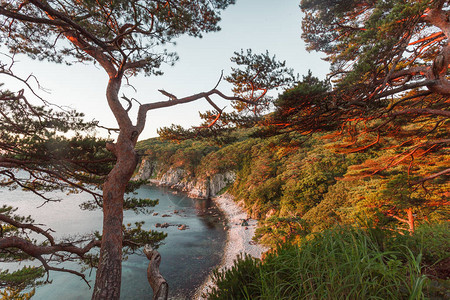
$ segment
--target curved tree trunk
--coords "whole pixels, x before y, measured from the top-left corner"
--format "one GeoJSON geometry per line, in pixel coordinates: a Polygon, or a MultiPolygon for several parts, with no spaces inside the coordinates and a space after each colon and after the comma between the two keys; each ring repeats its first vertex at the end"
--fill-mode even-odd
{"type": "Polygon", "coordinates": [[[108,150],[114,153],[117,159],[116,164],[108,176],[103,186],[103,231],[102,235],[100,257],[92,299],[106,299],[111,300],[120,298],[121,269],[122,257],[122,245],[123,235],[122,231],[124,194],[128,183],[137,165],[138,160],[134,147],[137,139],[137,135],[128,119],[120,119],[127,114],[122,114],[124,111],[119,102],[118,97],[118,92],[120,88],[120,79],[114,78],[108,83],[107,96],[108,102],[119,124],[120,132],[116,143],[107,145],[108,150]]]}
{"type": "Polygon", "coordinates": [[[161,256],[158,251],[154,250],[150,245],[145,245],[144,252],[149,260],[149,264],[147,270],[147,275],[148,281],[153,291],[153,300],[167,300],[168,298],[169,285],[165,279],[161,274],[159,270],[159,266],[161,261],[161,256]]]}

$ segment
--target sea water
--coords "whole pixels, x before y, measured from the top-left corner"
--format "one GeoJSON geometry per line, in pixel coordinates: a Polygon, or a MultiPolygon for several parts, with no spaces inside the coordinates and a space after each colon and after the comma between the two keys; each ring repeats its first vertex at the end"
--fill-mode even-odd
{"type": "MultiPolygon", "coordinates": [[[[215,266],[219,264],[221,260],[226,240],[226,233],[224,229],[224,219],[211,200],[192,199],[181,193],[175,194],[167,189],[154,186],[143,186],[137,192],[137,197],[155,199],[159,199],[159,204],[148,214],[137,213],[130,211],[124,212],[124,224],[145,221],[143,229],[147,230],[153,229],[169,234],[158,249],[162,258],[160,272],[169,283],[169,299],[190,299],[215,266]],[[166,228],[156,228],[156,223],[168,223],[173,226],[166,228]],[[187,230],[179,230],[177,225],[182,224],[187,226],[187,230]],[[171,217],[162,217],[167,214],[171,217]]],[[[67,195],[61,192],[53,192],[50,196],[63,201],[48,203],[39,208],[43,201],[32,193],[19,190],[8,191],[3,188],[0,192],[0,205],[5,204],[20,208],[16,214],[25,215],[31,215],[37,224],[45,224],[44,228],[50,228],[55,231],[54,236],[61,238],[90,233],[96,230],[101,231],[102,215],[101,210],[91,211],[81,210],[79,206],[82,202],[90,199],[88,194],[73,194],[67,195]]],[[[122,271],[121,299],[152,299],[152,291],[146,277],[146,272],[148,261],[144,254],[140,253],[131,255],[122,263],[122,271]]],[[[36,287],[35,299],[62,299],[66,300],[79,299],[90,299],[92,291],[85,282],[75,275],[59,272],[50,272],[51,283],[36,287]]],[[[0,269],[8,269],[13,270],[31,263],[0,263],[0,269]]],[[[92,287],[95,280],[95,270],[87,270],[85,273],[92,287]]],[[[76,263],[65,263],[56,267],[65,267],[80,268],[76,263]]]]}

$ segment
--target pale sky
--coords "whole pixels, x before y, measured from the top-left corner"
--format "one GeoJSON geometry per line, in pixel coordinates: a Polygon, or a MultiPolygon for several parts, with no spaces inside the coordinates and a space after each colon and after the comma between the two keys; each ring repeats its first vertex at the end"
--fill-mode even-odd
{"type": "MultiPolygon", "coordinates": [[[[163,89],[179,97],[209,90],[215,86],[222,70],[228,75],[232,64],[230,60],[234,51],[251,48],[254,53],[261,53],[267,50],[279,60],[286,60],[287,66],[293,68],[295,72],[305,76],[310,68],[314,75],[324,79],[329,70],[329,65],[320,58],[324,56],[315,52],[308,53],[301,38],[301,22],[302,14],[299,8],[299,0],[237,0],[235,5],[231,6],[222,13],[221,31],[204,35],[203,39],[184,37],[179,38],[174,49],[181,59],[173,67],[163,66],[164,76],[148,77],[140,76],[132,78],[130,82],[138,92],[129,87],[122,88],[121,93],[134,98],[143,103],[167,100],[157,89],[163,89]]],[[[17,74],[27,76],[31,73],[37,77],[41,85],[51,93],[39,92],[42,96],[51,102],[72,107],[85,114],[87,120],[96,119],[105,127],[117,127],[113,116],[108,107],[105,96],[107,77],[105,72],[92,64],[68,66],[44,62],[36,62],[22,56],[16,58],[17,62],[14,69],[17,74]]],[[[197,112],[212,109],[204,99],[196,102],[148,112],[146,130],[140,135],[140,140],[157,136],[156,129],[173,123],[188,127],[199,124],[200,120],[197,112]]],[[[230,86],[224,80],[218,87],[223,93],[231,95],[230,86]]],[[[230,104],[225,101],[219,101],[220,108],[230,104]]],[[[106,132],[99,131],[99,135],[106,136],[106,132]]]]}

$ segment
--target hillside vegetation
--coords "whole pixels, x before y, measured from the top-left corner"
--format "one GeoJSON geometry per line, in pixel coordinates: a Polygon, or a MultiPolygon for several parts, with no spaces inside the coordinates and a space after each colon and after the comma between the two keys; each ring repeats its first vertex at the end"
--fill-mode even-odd
{"type": "MultiPolygon", "coordinates": [[[[262,225],[257,231],[260,242],[274,246],[283,241],[300,242],[308,234],[326,229],[338,224],[342,225],[371,222],[383,228],[390,229],[410,230],[407,214],[411,210],[413,214],[413,226],[425,222],[440,222],[448,219],[448,205],[435,205],[446,200],[446,194],[450,188],[448,181],[437,180],[427,185],[427,191],[410,188],[405,173],[409,164],[400,164],[371,176],[366,176],[363,171],[378,159],[394,151],[390,149],[382,150],[383,144],[363,152],[347,153],[336,152],[336,143],[329,133],[318,133],[307,136],[294,132],[284,133],[262,138],[258,136],[259,128],[235,130],[233,143],[217,145],[213,139],[190,139],[179,142],[164,141],[160,138],[150,139],[139,143],[140,150],[145,152],[145,159],[157,162],[158,170],[155,174],[163,174],[172,168],[180,168],[186,171],[191,180],[205,179],[214,175],[231,171],[236,174],[236,180],[226,187],[226,191],[234,196],[237,201],[243,201],[248,212],[253,217],[259,219],[262,225]]],[[[425,171],[430,165],[418,165],[415,172],[425,171]]]]}
{"type": "MultiPolygon", "coordinates": [[[[361,124],[339,129],[330,127],[310,133],[299,130],[274,128],[273,121],[280,118],[281,104],[274,113],[266,116],[252,126],[219,127],[217,131],[195,135],[195,131],[170,134],[172,129],[161,129],[161,137],[138,142],[138,147],[144,159],[153,163],[155,167],[151,176],[158,179],[174,170],[183,170],[183,179],[192,182],[207,182],[217,174],[234,173],[236,178],[220,191],[229,193],[242,203],[250,216],[260,220],[255,239],[273,249],[262,262],[246,257],[237,260],[233,269],[215,274],[216,289],[208,296],[212,299],[368,299],[439,299],[447,297],[450,289],[449,270],[450,237],[448,200],[450,185],[447,174],[442,174],[449,162],[448,148],[444,144],[436,146],[432,142],[446,137],[449,125],[445,121],[436,126],[427,118],[418,118],[411,122],[400,119],[380,138],[372,131],[356,134],[361,124]],[[443,176],[429,176],[437,173],[443,176]]],[[[300,83],[297,87],[282,94],[276,103],[281,103],[305,87],[300,83]]]]}
{"type": "Polygon", "coordinates": [[[282,244],[261,262],[248,256],[238,258],[231,269],[213,274],[217,285],[207,299],[425,299],[446,299],[450,296],[448,278],[448,255],[450,235],[448,225],[435,225],[431,226],[423,226],[412,235],[403,235],[374,228],[365,230],[351,227],[337,227],[315,235],[300,245],[282,244]]]}

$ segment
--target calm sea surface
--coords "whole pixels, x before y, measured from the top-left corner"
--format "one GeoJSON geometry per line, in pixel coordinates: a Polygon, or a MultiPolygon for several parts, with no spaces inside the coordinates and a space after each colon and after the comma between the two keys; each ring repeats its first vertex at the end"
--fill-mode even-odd
{"type": "MultiPolygon", "coordinates": [[[[160,199],[159,204],[152,209],[159,215],[147,214],[137,214],[131,211],[124,212],[124,223],[133,223],[139,221],[145,221],[143,228],[167,232],[168,236],[158,250],[162,257],[160,271],[169,283],[170,291],[169,295],[171,299],[190,299],[198,286],[203,282],[209,273],[221,261],[226,238],[222,216],[210,200],[201,200],[189,198],[184,194],[174,194],[167,189],[151,186],[144,186],[138,190],[138,196],[143,198],[160,199]],[[174,224],[186,224],[189,229],[182,231],[177,229],[177,225],[162,229],[154,227],[156,223],[165,223],[174,224]],[[171,217],[161,217],[166,213],[171,217]]],[[[79,208],[79,204],[90,198],[84,194],[66,195],[62,193],[53,193],[54,197],[64,198],[61,203],[50,203],[38,208],[42,201],[29,192],[0,190],[0,205],[6,204],[20,208],[17,213],[23,215],[31,215],[37,223],[44,224],[56,232],[54,236],[65,237],[90,232],[101,229],[102,219],[101,211],[84,211],[79,208]]],[[[151,299],[152,291],[147,281],[146,272],[149,260],[142,254],[129,256],[127,260],[123,262],[121,295],[121,299],[151,299]]],[[[52,283],[37,287],[34,299],[91,299],[92,290],[84,282],[74,275],[58,272],[50,272],[52,283]]],[[[18,264],[2,263],[0,269],[18,269],[18,264]]],[[[95,279],[95,271],[85,271],[89,277],[92,287],[95,279]]],[[[66,267],[79,267],[73,264],[67,264],[66,267]]],[[[30,263],[22,263],[21,267],[30,263]]]]}

